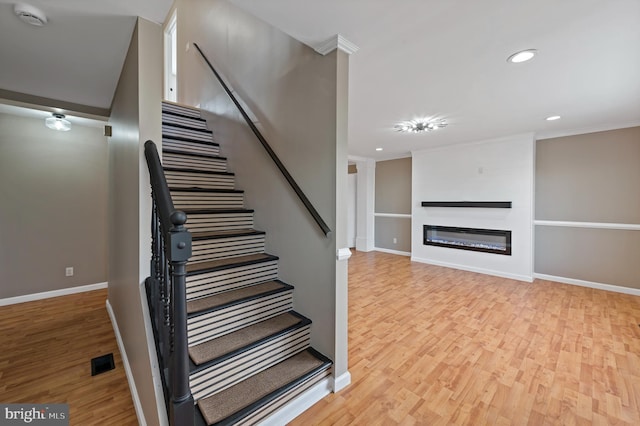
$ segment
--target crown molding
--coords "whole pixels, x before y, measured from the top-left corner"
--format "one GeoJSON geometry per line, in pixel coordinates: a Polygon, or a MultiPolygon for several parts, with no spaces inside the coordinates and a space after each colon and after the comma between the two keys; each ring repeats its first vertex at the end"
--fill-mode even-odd
{"type": "Polygon", "coordinates": [[[356,52],[359,48],[359,47],[345,38],[341,34],[337,34],[326,41],[320,43],[313,47],[315,51],[323,55],[326,55],[333,51],[333,50],[338,49],[350,55],[356,52]]]}

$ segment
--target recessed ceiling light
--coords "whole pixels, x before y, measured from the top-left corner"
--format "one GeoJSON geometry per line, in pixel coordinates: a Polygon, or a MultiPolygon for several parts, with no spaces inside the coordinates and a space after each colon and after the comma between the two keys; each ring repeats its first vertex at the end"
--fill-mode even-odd
{"type": "Polygon", "coordinates": [[[527,49],[515,53],[511,55],[507,58],[507,61],[513,63],[520,63],[525,62],[530,60],[537,54],[537,50],[535,49],[527,49]]]}
{"type": "Polygon", "coordinates": [[[381,151],[384,149],[382,148],[378,147],[380,148],[376,148],[376,151],[381,151]]]}
{"type": "Polygon", "coordinates": [[[395,125],[395,129],[400,132],[416,133],[427,132],[443,128],[447,126],[446,120],[442,119],[432,119],[423,118],[407,121],[401,122],[395,125]]]}
{"type": "Polygon", "coordinates": [[[558,120],[562,117],[558,115],[554,115],[556,116],[550,116],[545,119],[548,121],[553,121],[558,120]]]}

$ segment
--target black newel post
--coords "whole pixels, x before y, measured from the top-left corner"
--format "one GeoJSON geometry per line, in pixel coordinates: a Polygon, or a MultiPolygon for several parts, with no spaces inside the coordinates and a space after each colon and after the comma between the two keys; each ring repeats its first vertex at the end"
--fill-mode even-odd
{"type": "Polygon", "coordinates": [[[192,425],[194,420],[194,404],[189,385],[189,374],[187,328],[186,293],[186,263],[191,254],[191,235],[183,226],[186,221],[186,215],[180,211],[175,211],[171,216],[172,227],[169,233],[168,250],[167,254],[170,260],[172,273],[171,278],[172,283],[173,331],[173,348],[171,360],[171,385],[172,389],[171,412],[170,417],[173,425],[192,425]]]}

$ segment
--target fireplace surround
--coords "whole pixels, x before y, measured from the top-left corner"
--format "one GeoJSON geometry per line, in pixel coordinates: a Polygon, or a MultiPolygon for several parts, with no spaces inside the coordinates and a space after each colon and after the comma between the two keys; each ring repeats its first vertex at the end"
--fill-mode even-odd
{"type": "Polygon", "coordinates": [[[505,230],[454,227],[430,225],[423,225],[423,244],[427,245],[474,251],[506,255],[511,255],[511,231],[505,230]]]}

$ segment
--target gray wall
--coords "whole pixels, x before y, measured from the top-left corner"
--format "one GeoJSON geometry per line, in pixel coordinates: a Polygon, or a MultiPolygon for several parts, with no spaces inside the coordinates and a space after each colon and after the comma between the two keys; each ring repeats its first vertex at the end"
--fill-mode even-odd
{"type": "MultiPolygon", "coordinates": [[[[612,223],[636,225],[640,223],[640,127],[622,129],[536,141],[536,220],[596,223],[612,223]]],[[[535,272],[559,277],[640,289],[640,230],[604,229],[564,226],[546,226],[538,224],[535,229],[535,272]]]]}
{"type": "Polygon", "coordinates": [[[151,205],[149,179],[143,154],[143,144],[148,138],[161,143],[162,43],[162,31],[158,25],[139,19],[134,32],[113,101],[111,119],[113,134],[109,141],[109,286],[108,300],[113,311],[131,369],[142,411],[146,424],[159,425],[163,408],[158,406],[159,398],[157,383],[153,381],[152,369],[156,367],[155,353],[145,307],[146,303],[141,295],[140,288],[149,273],[150,251],[150,229],[151,205]]]}
{"type": "MultiPolygon", "coordinates": [[[[408,158],[397,159],[377,162],[375,172],[375,213],[411,214],[411,193],[412,159],[408,158]]],[[[411,219],[400,217],[385,217],[375,216],[375,247],[406,252],[411,252],[411,219]],[[397,242],[392,242],[395,237],[397,242]]]]}
{"type": "Polygon", "coordinates": [[[102,128],[74,125],[70,132],[59,132],[45,128],[44,119],[0,113],[0,219],[0,299],[85,285],[107,282],[107,141],[102,128]],[[74,266],[74,277],[65,277],[66,266],[74,266]]]}
{"type": "Polygon", "coordinates": [[[248,14],[226,1],[194,0],[177,0],[178,47],[196,41],[256,116],[256,122],[271,145],[333,232],[328,238],[324,236],[240,117],[193,46],[187,51],[181,48],[178,53],[178,102],[201,107],[210,112],[207,117],[223,154],[229,158],[229,167],[236,175],[237,188],[245,190],[246,207],[255,209],[255,227],[267,231],[266,251],[280,256],[279,270],[281,279],[295,286],[294,308],[312,319],[312,345],[336,362],[335,373],[339,375],[346,371],[346,321],[336,322],[337,309],[346,309],[346,294],[338,295],[336,288],[346,293],[346,266],[336,264],[337,235],[347,238],[340,233],[341,213],[346,217],[346,206],[336,188],[341,183],[346,192],[346,112],[348,67],[343,53],[335,52],[322,56],[278,30],[248,14]]]}
{"type": "Polygon", "coordinates": [[[640,224],[640,191],[637,187],[640,183],[640,126],[624,129],[536,141],[536,204],[535,219],[540,220],[549,220],[640,224]]]}

